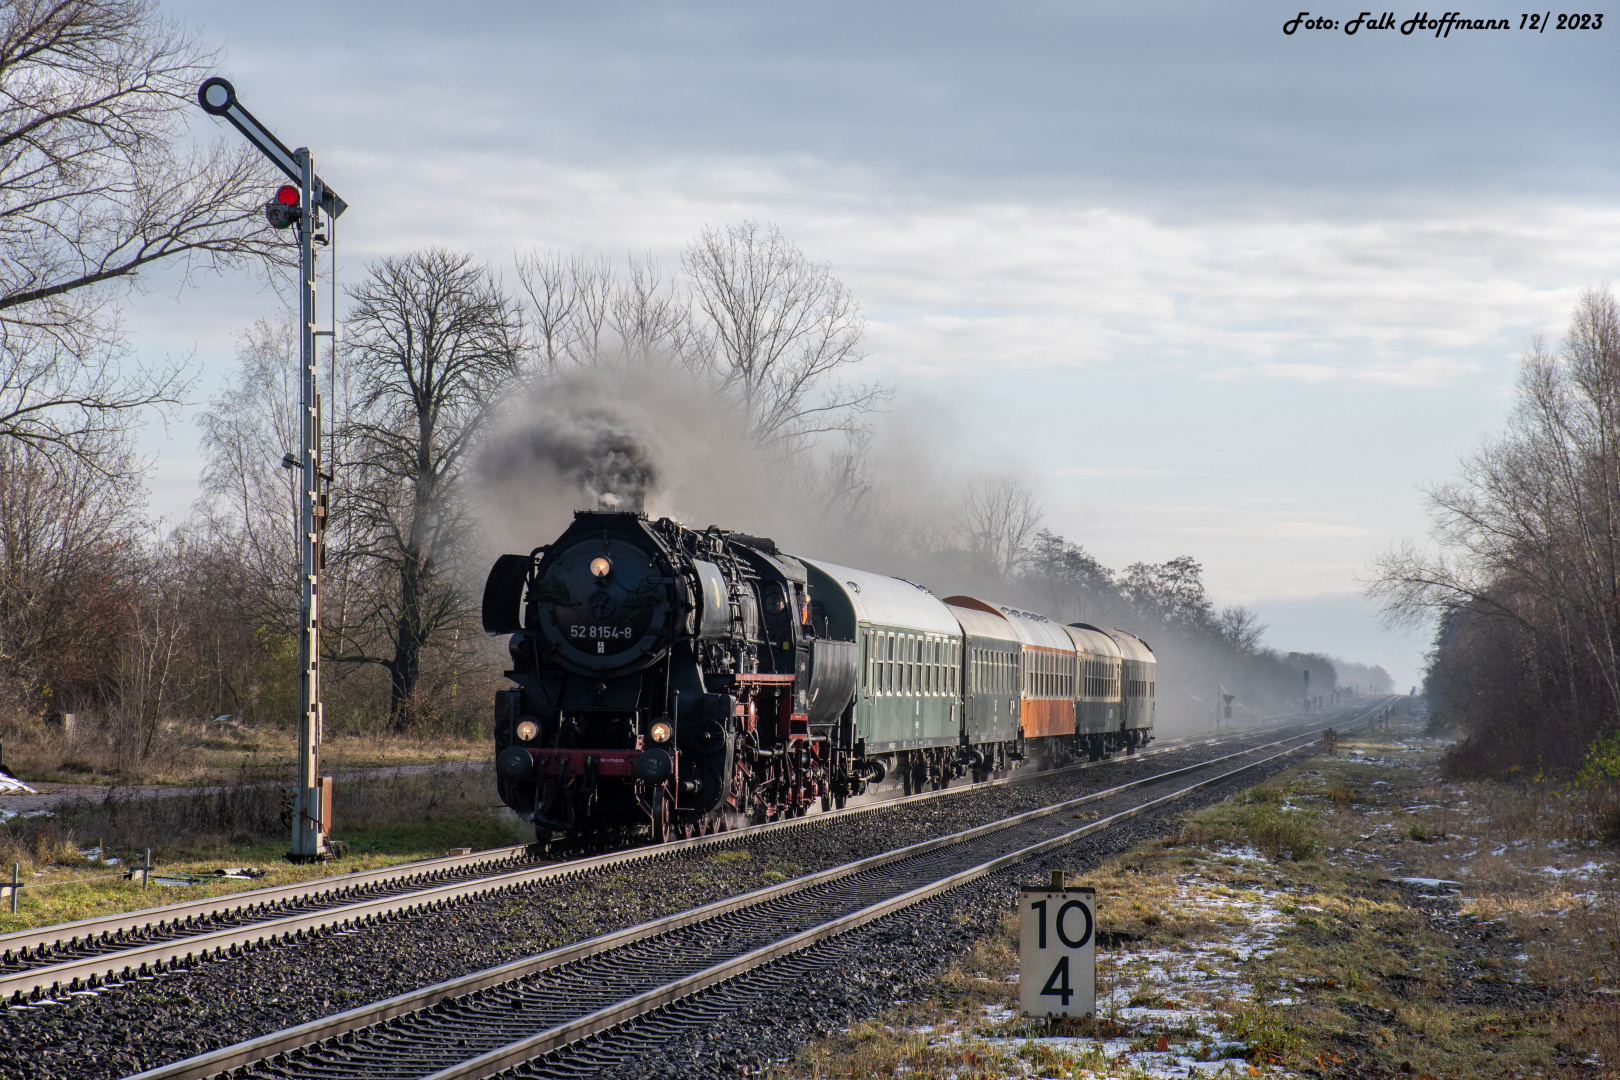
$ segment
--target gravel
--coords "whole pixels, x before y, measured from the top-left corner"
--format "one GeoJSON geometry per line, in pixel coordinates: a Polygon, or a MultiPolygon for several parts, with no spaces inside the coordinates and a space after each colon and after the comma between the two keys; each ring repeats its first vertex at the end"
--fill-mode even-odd
{"type": "MultiPolygon", "coordinates": [[[[149,978],[143,977],[53,1002],[0,1009],[0,1074],[12,1080],[100,1078],[131,1073],[728,896],[1116,784],[1142,773],[1200,759],[1210,752],[1202,747],[974,792],[973,797],[936,799],[753,837],[744,831],[727,848],[680,853],[535,886],[524,894],[482,898],[390,920],[376,926],[337,932],[149,978]]],[[[779,1015],[784,1028],[761,1037],[802,1041],[806,1036],[793,994],[840,994],[852,1003],[847,1010],[813,1009],[818,1024],[836,1015],[865,1015],[923,984],[966,942],[977,936],[980,920],[999,918],[1000,904],[987,901],[1008,887],[984,882],[943,900],[973,916],[960,929],[947,918],[928,921],[942,937],[869,977],[888,988],[866,987],[867,974],[845,977],[836,966],[793,982],[773,1002],[761,1002],[735,1026],[745,1033],[779,1015]]],[[[1109,851],[1134,843],[1174,815],[1135,820],[1109,836],[1086,841],[1088,851],[1109,851]]],[[[1200,794],[1198,804],[1224,796],[1200,794]]],[[[862,933],[880,933],[880,922],[862,933]]]]}
{"type": "Polygon", "coordinates": [[[1143,841],[1173,832],[1181,813],[1215,803],[1247,785],[1236,784],[1198,793],[1169,808],[1140,817],[1024,865],[985,878],[921,906],[875,922],[854,933],[805,951],[797,958],[751,974],[668,1009],[654,1019],[622,1028],[575,1052],[514,1070],[519,1077],[636,1077],[645,1080],[756,1075],[813,1040],[877,1016],[893,1005],[927,996],[936,978],[980,939],[992,932],[1017,901],[1017,885],[1041,880],[1050,869],[1088,870],[1143,841]]]}

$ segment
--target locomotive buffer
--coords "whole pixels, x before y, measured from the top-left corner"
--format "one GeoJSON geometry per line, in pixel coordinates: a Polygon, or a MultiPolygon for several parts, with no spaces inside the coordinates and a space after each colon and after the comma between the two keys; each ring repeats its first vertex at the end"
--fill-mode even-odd
{"type": "Polygon", "coordinates": [[[266,208],[266,216],[274,227],[297,226],[302,284],[300,291],[301,445],[299,458],[284,462],[301,473],[299,508],[300,594],[300,701],[298,778],[288,859],[297,863],[331,858],[333,851],[327,839],[331,818],[331,780],[318,778],[318,751],[322,719],[319,672],[319,578],[325,510],[321,484],[324,478],[319,463],[320,409],[316,375],[316,308],[315,243],[323,212],[329,222],[342,214],[348,205],[316,175],[309,149],[290,150],[240,105],[231,82],[214,76],[199,86],[198,103],[205,112],[228,120],[294,183],[282,188],[266,208]]]}

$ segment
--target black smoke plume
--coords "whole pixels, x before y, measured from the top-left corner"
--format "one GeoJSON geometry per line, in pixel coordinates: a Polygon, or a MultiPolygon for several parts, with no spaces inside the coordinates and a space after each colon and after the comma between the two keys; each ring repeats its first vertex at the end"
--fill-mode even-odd
{"type": "Polygon", "coordinates": [[[522,410],[489,439],[478,461],[479,479],[486,488],[514,490],[531,499],[540,488],[573,495],[574,508],[635,511],[644,511],[648,497],[660,491],[662,476],[656,439],[639,403],[614,393],[611,379],[592,373],[580,373],[569,378],[550,381],[529,407],[522,410]]]}

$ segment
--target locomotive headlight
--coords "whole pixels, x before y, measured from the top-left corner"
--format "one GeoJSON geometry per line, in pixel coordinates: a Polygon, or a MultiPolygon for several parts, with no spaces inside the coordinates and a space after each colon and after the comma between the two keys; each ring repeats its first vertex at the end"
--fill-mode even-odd
{"type": "Polygon", "coordinates": [[[535,740],[539,733],[538,724],[532,720],[522,720],[518,724],[515,731],[516,737],[519,742],[527,743],[535,740]]]}
{"type": "Polygon", "coordinates": [[[589,565],[590,573],[599,580],[606,578],[611,570],[611,562],[605,557],[599,556],[592,559],[589,565]]]}
{"type": "Polygon", "coordinates": [[[651,725],[650,736],[655,743],[666,743],[673,737],[673,727],[669,722],[660,720],[651,725]]]}

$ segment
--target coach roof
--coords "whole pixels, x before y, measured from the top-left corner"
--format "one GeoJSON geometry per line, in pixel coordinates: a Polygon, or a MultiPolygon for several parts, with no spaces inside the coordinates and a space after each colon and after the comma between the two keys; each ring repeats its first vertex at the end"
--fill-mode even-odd
{"type": "Polygon", "coordinates": [[[1013,635],[1025,645],[1074,653],[1074,644],[1062,627],[1045,616],[1006,605],[995,605],[974,597],[959,595],[945,598],[945,603],[958,607],[998,614],[1005,619],[1013,635]]]}
{"type": "Polygon", "coordinates": [[[854,569],[827,562],[799,557],[808,569],[812,593],[824,602],[840,600],[851,609],[857,622],[959,636],[961,628],[944,603],[925,588],[902,579],[854,569]],[[835,595],[830,597],[826,595],[830,589],[835,595]]]}

